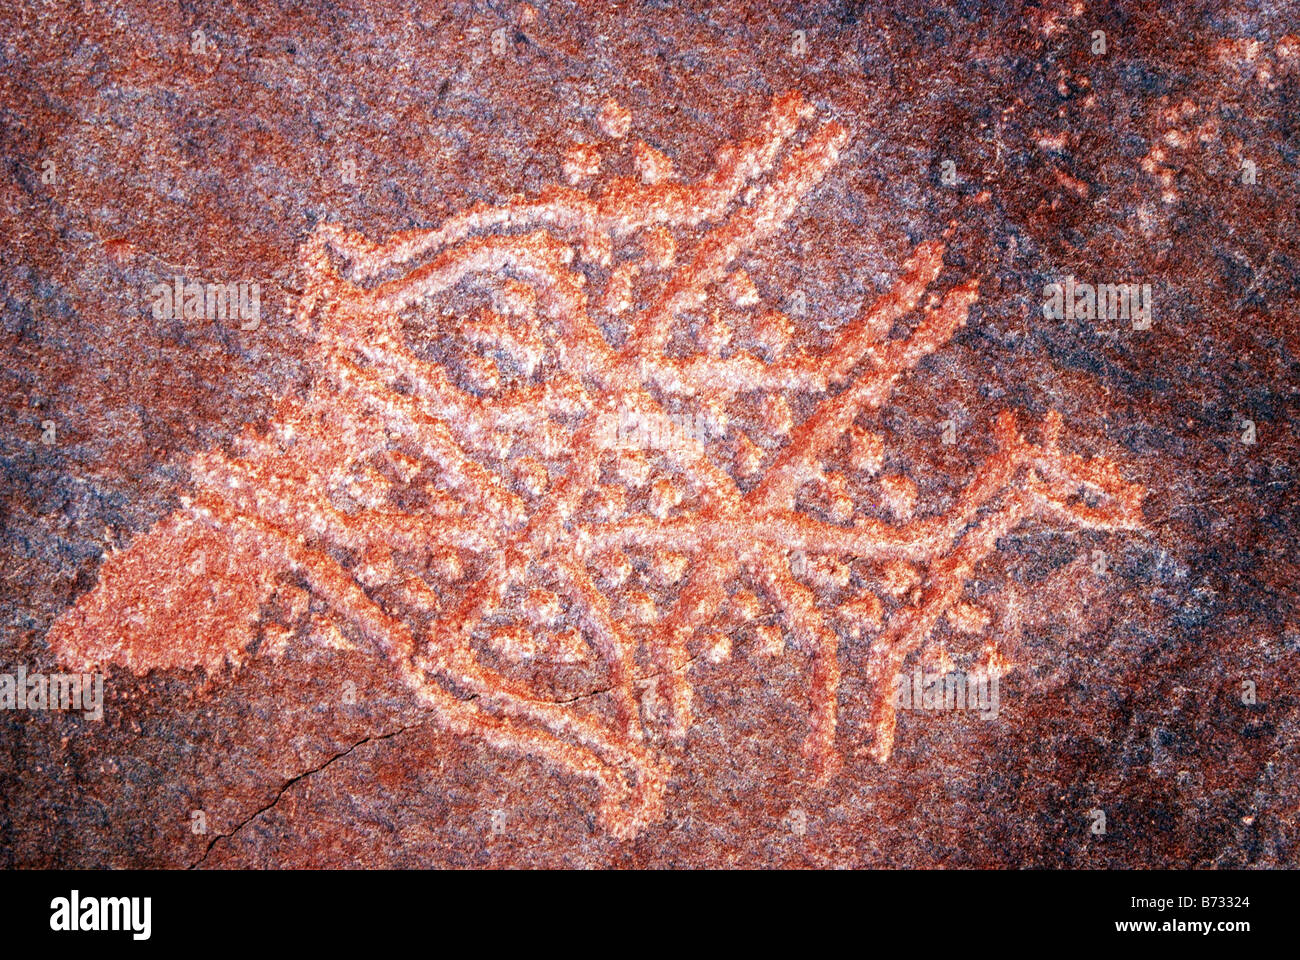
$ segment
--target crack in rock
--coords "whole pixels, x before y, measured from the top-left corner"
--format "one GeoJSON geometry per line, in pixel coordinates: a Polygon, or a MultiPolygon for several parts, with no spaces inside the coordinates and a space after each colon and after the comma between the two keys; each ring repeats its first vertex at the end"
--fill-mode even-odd
{"type": "Polygon", "coordinates": [[[414,724],[406,725],[386,733],[369,735],[342,751],[331,756],[322,763],[292,777],[281,786],[271,801],[257,809],[228,832],[214,836],[208,844],[202,856],[196,861],[190,864],[186,869],[195,869],[204,864],[218,842],[230,839],[252,821],[267,811],[276,806],[285,793],[297,783],[325,769],[367,743],[389,740],[407,731],[427,725],[429,720],[414,724]]]}

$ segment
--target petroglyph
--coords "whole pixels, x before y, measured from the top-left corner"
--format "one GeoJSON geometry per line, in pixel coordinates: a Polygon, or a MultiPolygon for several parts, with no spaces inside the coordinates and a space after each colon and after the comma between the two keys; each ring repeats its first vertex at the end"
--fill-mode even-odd
{"type": "MultiPolygon", "coordinates": [[[[891,290],[842,327],[830,349],[813,353],[798,342],[798,320],[766,305],[759,284],[736,264],[780,230],[836,164],[849,136],[838,123],[813,124],[813,109],[798,95],[778,96],[752,138],[720,148],[713,170],[694,184],[682,183],[668,155],[632,137],[631,113],[610,101],[598,117],[603,139],[562,150],[565,187],[456,214],[436,229],[402,233],[381,244],[326,224],[303,246],[297,323],[314,348],[318,374],[305,394],[285,397],[269,426],[239,436],[234,454],[208,450],[192,460],[193,490],[181,509],[103,563],[98,585],[55,623],[48,640],[64,665],[117,664],[134,671],[221,666],[279,652],[295,632],[332,645],[371,643],[442,726],[505,750],[529,752],[600,786],[604,827],[629,837],[660,818],[670,769],[665,743],[690,744],[694,663],[797,651],[811,663],[806,751],[811,777],[825,783],[841,762],[837,731],[841,636],[873,637],[865,670],[874,699],[860,749],[885,762],[895,743],[894,678],[943,620],[968,633],[986,632],[988,613],[963,594],[974,570],[1003,536],[1031,517],[1078,528],[1140,528],[1141,489],[1124,481],[1114,463],[1062,453],[1059,416],[1049,415],[1031,443],[1007,411],[995,423],[997,448],[945,514],[924,513],[913,480],[886,468],[890,437],[874,416],[922,359],[950,342],[979,296],[975,279],[921,301],[939,283],[947,237],[920,244],[891,290]],[[513,669],[520,663],[597,664],[608,717],[532,685],[513,669]],[[614,150],[629,154],[635,177],[601,177],[614,150]],[[262,629],[270,605],[291,628],[262,629]],[[890,338],[897,323],[915,317],[908,336],[890,338]],[[868,488],[889,520],[865,509],[868,488]]],[[[1009,667],[990,641],[983,671],[1009,667]]]]}

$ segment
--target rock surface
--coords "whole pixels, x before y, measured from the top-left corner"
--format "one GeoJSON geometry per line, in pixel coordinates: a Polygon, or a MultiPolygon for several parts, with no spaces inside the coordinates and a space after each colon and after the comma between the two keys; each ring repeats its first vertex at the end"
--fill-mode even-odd
{"type": "MultiPolygon", "coordinates": [[[[0,866],[1296,866],[1300,792],[1297,585],[1300,561],[1297,171],[1300,51],[1293,3],[1244,12],[1214,2],[1099,9],[1057,2],[994,15],[856,4],[683,6],[341,4],[326,12],[273,12],[231,3],[163,12],[139,3],[58,16],[25,4],[0,11],[4,381],[0,670],[58,671],[51,627],[97,588],[106,560],[181,511],[195,492],[194,458],[212,450],[236,455],[241,430],[262,430],[320,377],[319,357],[296,319],[304,246],[324,223],[381,243],[399,231],[432,229],[463,210],[609,175],[697,182],[716,166],[720,145],[755,135],[774,97],[792,91],[847,136],[835,163],[776,232],[744,251],[718,297],[778,305],[793,323],[754,328],[754,349],[820,353],[875,299],[894,290],[918,246],[946,237],[937,295],[980,281],[964,327],[914,366],[864,427],[885,438],[878,471],[910,482],[849,487],[850,508],[893,521],[945,514],[993,452],[996,415],[1015,409],[1029,438],[1057,410],[1064,453],[1104,458],[1144,491],[1142,532],[1029,522],[1006,533],[964,584],[968,608],[941,629],[977,649],[990,636],[1007,661],[997,716],[901,709],[889,760],[871,757],[873,632],[839,632],[838,773],[817,781],[804,753],[814,661],[773,618],[724,632],[730,648],[692,648],[693,718],[683,742],[648,733],[667,770],[660,814],[629,838],[604,828],[599,788],[541,756],[493,746],[434,721],[388,661],[334,623],[316,591],[296,620],[268,608],[225,668],[108,666],[103,721],[37,710],[0,715],[0,866]],[[261,284],[259,323],[154,317],[152,287],[175,278],[261,284]],[[1044,317],[1044,286],[1066,280],[1151,284],[1153,323],[1044,317]]],[[[761,455],[780,438],[779,408],[738,411],[761,455]]],[[[834,568],[801,571],[828,614],[842,606],[834,568]]],[[[540,679],[556,698],[575,697],[592,678],[562,665],[540,679]]],[[[671,557],[660,561],[653,603],[674,599],[671,557]]],[[[610,288],[614,264],[585,266],[590,294],[610,288]]],[[[613,717],[612,696],[588,693],[591,716],[613,717]]],[[[787,415],[801,424],[813,406],[795,396],[787,415]]],[[[473,297],[453,289],[445,305],[458,314],[473,297]]],[[[915,316],[884,334],[901,342],[915,316]]]]}

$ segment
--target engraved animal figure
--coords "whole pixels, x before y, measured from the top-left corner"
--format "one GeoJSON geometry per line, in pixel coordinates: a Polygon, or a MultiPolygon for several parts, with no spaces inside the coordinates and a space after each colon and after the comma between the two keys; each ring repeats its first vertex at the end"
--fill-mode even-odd
{"type": "MultiPolygon", "coordinates": [[[[304,394],[285,397],[266,429],[245,429],[231,455],[213,449],[192,458],[193,491],[180,509],[102,564],[98,583],[50,629],[49,644],[65,665],[114,664],[136,671],[221,666],[283,649],[291,629],[268,622],[268,608],[285,609],[299,634],[371,643],[441,726],[504,750],[528,752],[599,785],[602,823],[616,836],[632,836],[660,818],[670,769],[666,744],[685,744],[692,724],[692,671],[697,660],[722,661],[742,637],[759,656],[793,646],[811,661],[806,757],[816,781],[836,774],[840,636],[873,637],[865,670],[874,694],[861,749],[883,763],[895,743],[893,679],[943,619],[978,632],[988,616],[962,596],[968,579],[1000,538],[1029,517],[1103,530],[1141,527],[1141,489],[1124,481],[1114,463],[1062,453],[1059,417],[1049,414],[1036,442],[1025,439],[1009,411],[996,420],[997,449],[944,515],[916,515],[916,487],[905,475],[884,473],[886,437],[871,427],[873,416],[922,358],[948,343],[978,297],[974,279],[920,304],[941,273],[946,238],[920,244],[891,290],[842,327],[830,349],[812,353],[796,343],[797,318],[768,307],[738,259],[778,232],[836,163],[849,135],[837,122],[811,125],[812,107],[793,93],[777,97],[752,137],[720,148],[713,169],[695,184],[680,183],[668,158],[643,142],[631,147],[633,177],[600,177],[603,161],[628,135],[628,113],[612,101],[599,116],[604,140],[572,146],[562,162],[569,185],[455,214],[438,228],[398,234],[381,245],[327,223],[300,250],[303,290],[295,321],[314,349],[316,378],[304,394]],[[590,663],[604,672],[605,714],[541,690],[514,669],[523,662],[590,663]],[[891,512],[889,521],[864,509],[867,483],[891,512]],[[330,612],[306,631],[308,600],[330,612]],[[890,338],[893,327],[912,318],[909,336],[890,338]]],[[[983,671],[1008,667],[991,643],[983,671]]]]}

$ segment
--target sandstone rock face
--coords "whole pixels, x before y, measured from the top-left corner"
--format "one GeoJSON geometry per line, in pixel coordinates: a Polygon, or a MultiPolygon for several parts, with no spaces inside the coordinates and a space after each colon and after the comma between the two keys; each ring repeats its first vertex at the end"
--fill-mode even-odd
{"type": "Polygon", "coordinates": [[[21,7],[2,12],[4,408],[0,692],[0,866],[1296,866],[1297,780],[1297,389],[1296,123],[1300,52],[1292,15],[1199,7],[1098,12],[1062,2],[999,15],[857,4],[607,8],[596,4],[406,7],[360,3],[323,13],[275,13],[225,4],[174,13],[127,6],[52,19],[21,7]],[[100,711],[50,708],[24,677],[102,676],[100,711]]]}

